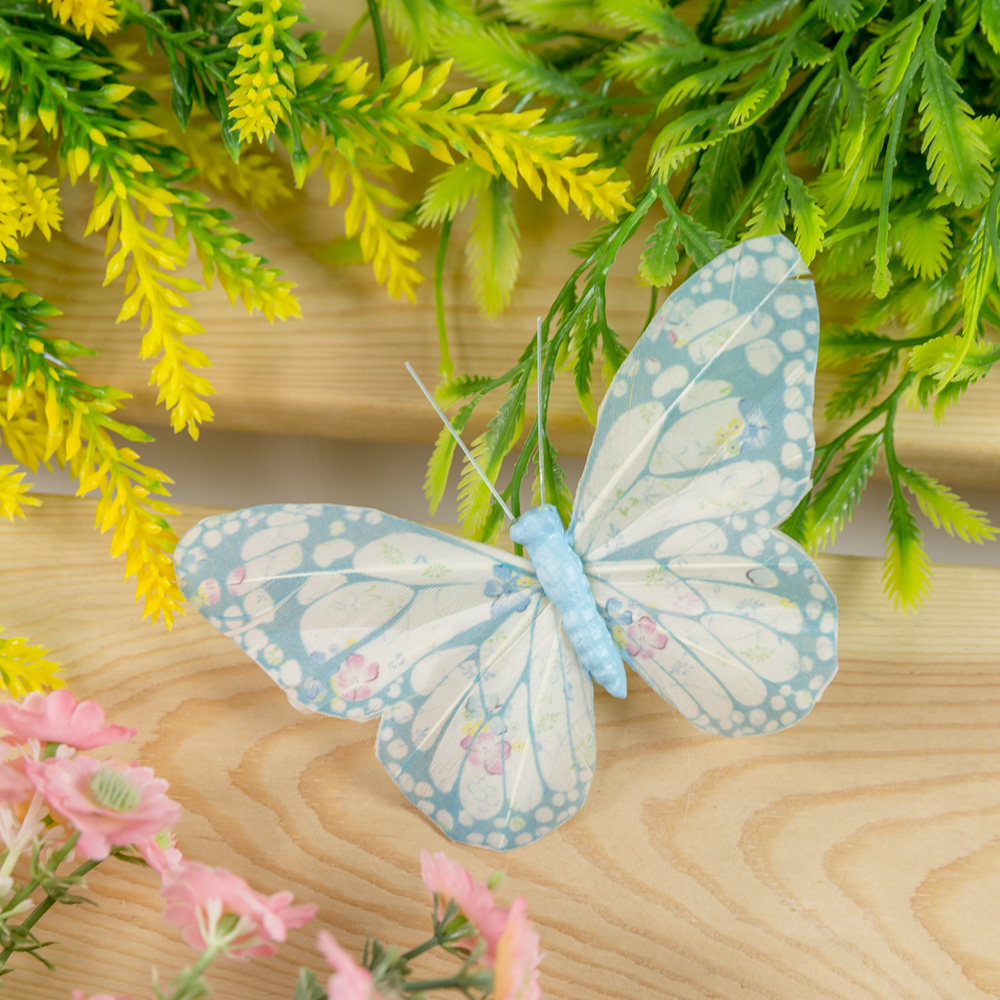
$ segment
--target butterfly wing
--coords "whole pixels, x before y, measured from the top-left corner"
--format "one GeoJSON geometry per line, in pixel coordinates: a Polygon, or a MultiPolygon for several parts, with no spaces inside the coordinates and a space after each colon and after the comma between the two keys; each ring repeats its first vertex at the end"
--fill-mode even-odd
{"type": "Polygon", "coordinates": [[[293,705],[359,721],[382,715],[377,753],[403,792],[453,838],[498,848],[536,838],[569,816],[583,802],[593,769],[593,715],[590,682],[566,642],[528,562],[488,546],[449,536],[373,510],[338,506],[284,505],[257,507],[207,519],[191,530],[179,545],[174,557],[181,589],[212,625],[238,643],[286,692],[293,705]]]}
{"type": "Polygon", "coordinates": [[[730,734],[768,731],[792,724],[807,712],[836,670],[836,601],[807,553],[772,527],[788,516],[809,487],[814,444],[811,416],[819,324],[815,291],[795,247],[784,237],[764,237],[739,244],[698,271],[670,296],[612,381],[600,411],[594,441],[576,498],[571,531],[598,603],[633,668],[702,729],[730,734]]]}

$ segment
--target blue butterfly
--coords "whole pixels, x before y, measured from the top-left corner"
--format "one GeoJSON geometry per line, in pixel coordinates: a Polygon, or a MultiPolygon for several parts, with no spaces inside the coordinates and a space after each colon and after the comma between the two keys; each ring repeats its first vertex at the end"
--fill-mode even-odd
{"type": "Polygon", "coordinates": [[[563,823],[583,805],[596,767],[593,680],[620,697],[626,692],[625,662],[695,725],[709,733],[729,736],[771,733],[796,723],[813,707],[836,671],[836,601],[804,549],[774,529],[808,491],[814,446],[812,412],[819,320],[813,284],[793,244],[779,236],[753,239],[731,248],[694,274],[669,297],[608,386],[567,530],[549,504],[527,511],[510,528],[530,560],[369,509],[318,505],[269,505],[209,518],[186,534],[174,556],[182,591],[214,626],[236,641],[299,706],[358,721],[381,716],[375,752],[403,793],[453,840],[500,850],[530,843],[563,823]]]}

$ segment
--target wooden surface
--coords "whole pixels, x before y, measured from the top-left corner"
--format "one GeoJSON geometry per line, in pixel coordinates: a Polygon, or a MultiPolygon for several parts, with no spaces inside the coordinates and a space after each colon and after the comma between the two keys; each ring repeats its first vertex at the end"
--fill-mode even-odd
{"type": "MultiPolygon", "coordinates": [[[[940,567],[928,606],[915,618],[894,614],[882,598],[876,561],[832,557],[820,563],[840,599],[841,670],[814,713],[783,734],[738,742],[704,736],[637,682],[624,702],[597,695],[598,769],[588,803],[570,823],[536,844],[502,856],[452,845],[402,798],[373,756],[374,726],[298,715],[263,673],[195,614],[182,619],[170,634],[144,625],[85,503],[51,498],[25,525],[0,522],[0,563],[28,569],[0,573],[0,607],[8,632],[50,644],[77,696],[101,700],[113,721],[140,728],[134,756],[166,778],[185,811],[177,832],[188,856],[235,870],[263,892],[285,889],[321,908],[316,926],[295,932],[276,959],[252,963],[220,962],[210,974],[216,1000],[289,998],[298,965],[320,966],[313,945],[315,928],[329,926],[349,948],[358,949],[366,933],[409,947],[421,941],[430,923],[416,858],[420,849],[445,850],[481,878],[500,866],[509,874],[501,896],[525,895],[546,952],[541,982],[549,1000],[759,998],[769,1000],[967,1000],[1000,995],[1000,689],[995,650],[1000,647],[996,602],[1000,570],[940,567]]],[[[89,876],[100,911],[52,912],[41,927],[61,942],[49,955],[61,970],[52,976],[23,961],[6,988],[21,1000],[63,1000],[71,987],[148,997],[150,962],[167,978],[191,956],[174,931],[160,925],[155,876],[129,866],[108,867],[89,876]]],[[[177,526],[188,527],[198,514],[188,510],[177,526]]]]}

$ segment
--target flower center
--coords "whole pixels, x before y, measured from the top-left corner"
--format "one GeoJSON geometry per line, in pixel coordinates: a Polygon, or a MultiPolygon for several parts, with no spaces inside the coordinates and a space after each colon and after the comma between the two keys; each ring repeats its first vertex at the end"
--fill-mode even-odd
{"type": "Polygon", "coordinates": [[[106,765],[99,768],[92,777],[90,783],[91,791],[97,803],[106,808],[119,812],[131,812],[139,805],[141,798],[140,793],[128,776],[113,766],[106,765]]]}

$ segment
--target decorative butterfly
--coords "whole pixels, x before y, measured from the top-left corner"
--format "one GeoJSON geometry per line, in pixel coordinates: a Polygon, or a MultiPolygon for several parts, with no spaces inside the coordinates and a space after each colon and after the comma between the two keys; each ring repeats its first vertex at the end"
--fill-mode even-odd
{"type": "Polygon", "coordinates": [[[563,823],[582,806],[594,773],[596,752],[592,679],[620,698],[626,693],[625,661],[660,695],[705,732],[731,736],[770,733],[792,725],[810,711],[836,671],[836,602],[806,551],[776,530],[808,490],[814,446],[812,416],[819,311],[806,267],[791,242],[778,236],[744,241],[708,263],[670,296],[610,382],[567,530],[549,504],[525,512],[509,529],[531,560],[366,508],[317,505],[266,505],[206,519],[185,535],[174,556],[182,591],[212,624],[239,644],[285,691],[294,705],[357,721],[381,716],[375,752],[403,793],[452,839],[499,850],[529,843],[563,823]]]}

